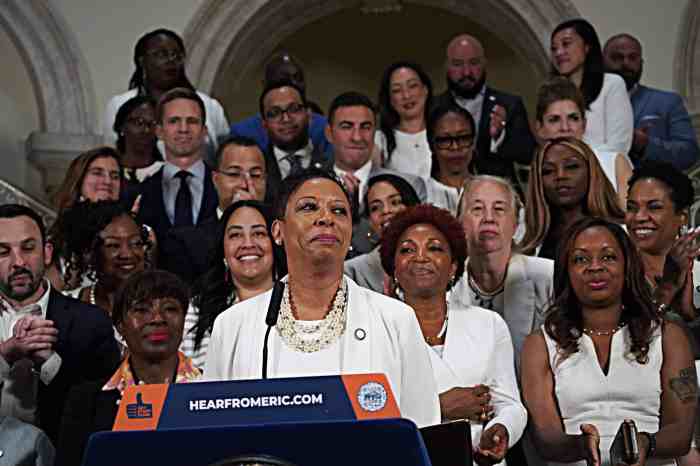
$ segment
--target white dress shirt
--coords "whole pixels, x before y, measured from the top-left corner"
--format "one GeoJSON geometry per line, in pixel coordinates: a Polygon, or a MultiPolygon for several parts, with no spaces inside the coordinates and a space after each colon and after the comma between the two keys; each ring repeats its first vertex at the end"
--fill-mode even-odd
{"type": "MultiPolygon", "coordinates": [[[[182,181],[175,176],[183,169],[167,161],[163,166],[162,187],[163,197],[166,213],[172,225],[174,225],[175,219],[176,198],[182,181]]],[[[187,181],[192,197],[192,216],[193,224],[197,224],[198,217],[203,198],[204,190],[204,180],[206,173],[204,162],[200,159],[185,170],[192,174],[187,181]]]]}

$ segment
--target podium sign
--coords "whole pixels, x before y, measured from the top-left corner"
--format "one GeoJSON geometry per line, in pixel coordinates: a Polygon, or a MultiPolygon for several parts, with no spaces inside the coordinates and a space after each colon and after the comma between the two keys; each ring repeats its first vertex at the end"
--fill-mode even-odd
{"type": "Polygon", "coordinates": [[[136,430],[153,430],[241,425],[254,425],[289,422],[348,421],[393,418],[400,417],[399,409],[387,379],[382,373],[353,375],[255,380],[177,384],[140,385],[127,388],[123,395],[113,429],[117,431],[136,430]]]}

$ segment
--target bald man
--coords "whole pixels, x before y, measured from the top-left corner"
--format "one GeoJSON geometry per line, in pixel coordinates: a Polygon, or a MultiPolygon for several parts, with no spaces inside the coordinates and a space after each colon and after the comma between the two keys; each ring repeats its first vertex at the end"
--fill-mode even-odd
{"type": "Polygon", "coordinates": [[[680,170],[685,170],[693,166],[698,161],[699,153],[696,135],[689,116],[681,97],[675,93],[647,87],[640,84],[643,68],[642,46],[639,40],[630,34],[623,33],[611,37],[606,43],[604,49],[604,60],[607,71],[619,74],[625,81],[630,97],[634,114],[634,136],[630,157],[636,165],[641,159],[661,160],[672,163],[680,170]]]}
{"type": "Polygon", "coordinates": [[[452,101],[470,112],[477,123],[477,150],[471,166],[477,173],[495,175],[509,178],[515,181],[514,161],[526,165],[531,162],[535,148],[536,142],[530,130],[526,110],[520,97],[490,88],[486,83],[487,74],[486,70],[487,60],[483,47],[477,38],[466,34],[460,34],[450,41],[446,50],[446,69],[448,90],[436,98],[437,105],[452,101]]]}
{"type": "MultiPolygon", "coordinates": [[[[263,89],[270,83],[286,80],[291,81],[304,92],[306,91],[305,75],[300,63],[296,59],[286,52],[281,52],[272,56],[265,65],[262,85],[263,89]]],[[[231,136],[242,136],[255,140],[263,153],[267,152],[270,141],[266,130],[263,126],[261,115],[256,114],[231,125],[230,132],[231,136]]],[[[312,112],[309,124],[309,136],[314,148],[324,155],[332,147],[327,140],[324,132],[328,122],[324,116],[318,113],[312,112]]],[[[312,103],[307,102],[310,108],[312,103]]]]}

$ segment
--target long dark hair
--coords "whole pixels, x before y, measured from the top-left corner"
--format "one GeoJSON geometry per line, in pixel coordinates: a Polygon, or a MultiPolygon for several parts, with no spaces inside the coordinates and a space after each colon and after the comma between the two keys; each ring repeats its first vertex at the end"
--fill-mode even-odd
{"type": "MultiPolygon", "coordinates": [[[[148,91],[144,77],[144,71],[140,61],[144,56],[146,52],[146,47],[149,40],[161,34],[167,36],[175,41],[183,55],[186,53],[184,42],[178,34],[168,29],[160,28],[147,33],[140,37],[135,46],[133,59],[135,65],[135,69],[129,81],[129,89],[137,89],[137,95],[148,95],[148,91]]],[[[194,91],[195,89],[183,71],[182,82],[173,87],[184,87],[192,89],[194,91]]]]}
{"type": "MultiPolygon", "coordinates": [[[[555,28],[550,37],[550,42],[559,31],[571,28],[575,30],[589,49],[584,62],[584,71],[581,85],[581,89],[586,105],[586,109],[589,109],[592,102],[596,100],[600,93],[604,82],[604,72],[603,55],[600,41],[597,33],[594,27],[586,20],[581,18],[564,21],[555,28]]],[[[551,73],[554,76],[560,75],[552,64],[551,73]]]]}
{"type": "Polygon", "coordinates": [[[424,120],[427,121],[433,95],[433,86],[429,76],[420,65],[406,61],[400,61],[392,64],[385,70],[381,80],[378,98],[380,118],[379,124],[379,128],[385,136],[387,143],[387,157],[386,162],[390,161],[392,153],[396,148],[396,139],[393,131],[399,124],[400,118],[398,113],[391,104],[391,77],[394,71],[400,68],[407,68],[413,70],[418,76],[422,83],[427,89],[427,93],[424,111],[424,120]]]}
{"type": "Polygon", "coordinates": [[[195,349],[199,348],[206,333],[211,331],[216,317],[231,305],[236,296],[236,290],[232,280],[229,276],[229,271],[224,264],[225,260],[224,241],[227,224],[233,213],[240,208],[247,207],[257,210],[265,219],[267,232],[272,243],[273,265],[272,269],[273,281],[286,275],[286,261],[282,249],[273,242],[271,227],[274,219],[270,207],[256,200],[242,200],[234,203],[227,208],[219,221],[216,239],[216,246],[209,257],[209,270],[194,284],[193,295],[193,305],[199,309],[198,321],[192,330],[195,334],[195,349]]]}
{"type": "MultiPolygon", "coordinates": [[[[121,105],[116,114],[113,129],[117,136],[116,147],[120,154],[124,153],[126,147],[125,138],[123,134],[123,129],[129,117],[134,110],[144,104],[150,105],[153,109],[155,115],[156,105],[157,105],[155,99],[149,95],[138,95],[129,99],[121,105]]],[[[164,160],[157,147],[157,145],[154,141],[154,147],[152,153],[152,159],[156,161],[164,160]]]]}
{"type": "Polygon", "coordinates": [[[364,195],[364,204],[365,208],[363,212],[363,217],[369,217],[369,208],[368,195],[370,190],[376,183],[385,182],[393,186],[399,194],[403,203],[407,207],[411,207],[420,203],[420,200],[413,186],[404,178],[397,173],[382,172],[369,178],[366,191],[364,195]]]}
{"type": "Polygon", "coordinates": [[[629,328],[632,343],[629,351],[641,365],[648,361],[649,346],[654,331],[662,322],[653,303],[650,289],[645,280],[643,264],[637,250],[621,226],[600,218],[584,217],[572,225],[564,236],[566,240],[559,249],[554,266],[554,292],[553,301],[548,310],[545,322],[545,330],[550,337],[555,340],[559,348],[558,353],[559,361],[562,361],[579,350],[579,340],[583,330],[583,320],[580,302],[571,285],[568,267],[575,240],[585,230],[595,227],[606,228],[615,238],[623,253],[625,264],[621,321],[626,323],[629,328]]]}

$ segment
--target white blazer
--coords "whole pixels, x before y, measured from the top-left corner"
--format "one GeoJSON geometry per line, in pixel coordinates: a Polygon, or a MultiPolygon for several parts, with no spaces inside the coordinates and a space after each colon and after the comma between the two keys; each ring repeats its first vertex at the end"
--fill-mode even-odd
{"type": "MultiPolygon", "coordinates": [[[[509,434],[509,448],[520,439],[527,423],[527,413],[521,402],[513,361],[513,347],[507,325],[499,315],[489,310],[474,306],[464,307],[448,306],[448,324],[442,356],[431,350],[431,359],[439,393],[443,393],[455,387],[472,387],[481,383],[490,387],[495,416],[485,427],[500,423],[506,428],[509,434]]],[[[473,447],[478,446],[483,428],[479,423],[473,423],[471,430],[473,447]]]]}
{"type": "MultiPolygon", "coordinates": [[[[514,347],[516,364],[518,368],[520,364],[520,355],[525,337],[541,326],[544,322],[545,313],[550,302],[553,290],[553,260],[517,254],[513,254],[510,259],[504,286],[504,310],[503,317],[509,329],[514,347]]],[[[470,290],[466,270],[467,259],[465,266],[465,273],[451,291],[449,305],[464,308],[472,306],[470,290]]]]}
{"type": "MultiPolygon", "coordinates": [[[[340,337],[342,360],[336,374],[384,373],[389,381],[403,417],[410,419],[420,427],[440,423],[440,411],[438,395],[430,361],[429,350],[425,343],[413,310],[401,302],[361,287],[347,277],[348,285],[346,332],[340,337]],[[360,339],[357,335],[364,333],[364,338],[360,339]]],[[[204,372],[206,380],[228,380],[257,379],[261,377],[263,341],[266,329],[265,319],[271,295],[270,291],[232,306],[219,315],[214,323],[204,372]]],[[[284,344],[274,329],[268,341],[268,369],[277,367],[275,356],[279,346],[284,344]]],[[[267,375],[272,378],[276,377],[274,370],[267,375]]]]}

